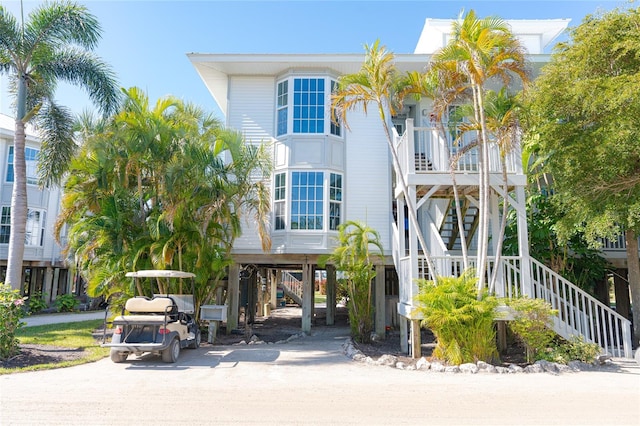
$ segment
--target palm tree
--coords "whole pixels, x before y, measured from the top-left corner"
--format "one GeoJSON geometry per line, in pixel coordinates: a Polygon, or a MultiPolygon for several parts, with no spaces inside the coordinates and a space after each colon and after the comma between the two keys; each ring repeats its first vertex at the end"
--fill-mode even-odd
{"type": "Polygon", "coordinates": [[[373,317],[371,281],[377,276],[373,266],[376,261],[383,261],[383,250],[379,234],[373,229],[363,223],[355,221],[348,221],[339,226],[338,246],[334,250],[332,254],[322,259],[321,263],[334,263],[337,270],[343,271],[346,277],[349,300],[348,309],[352,335],[358,342],[368,342],[373,328],[373,317]]]}
{"type": "Polygon", "coordinates": [[[55,102],[54,97],[57,82],[62,81],[76,85],[86,90],[91,100],[106,113],[113,111],[119,101],[113,73],[109,67],[92,53],[100,37],[100,27],[94,16],[85,7],[72,3],[62,2],[41,5],[31,13],[27,22],[20,23],[0,4],[0,73],[9,75],[11,88],[15,97],[14,178],[11,207],[11,231],[9,243],[6,280],[13,288],[19,288],[21,281],[27,211],[26,169],[25,154],[25,125],[32,120],[41,132],[43,143],[40,155],[39,175],[41,185],[47,185],[59,182],[74,151],[71,111],[55,102]]]}
{"type": "MultiPolygon", "coordinates": [[[[487,265],[489,230],[489,152],[484,102],[488,82],[498,79],[506,85],[516,76],[525,84],[529,81],[525,68],[525,50],[517,39],[513,35],[507,23],[498,17],[478,18],[472,9],[468,14],[454,22],[452,26],[452,38],[447,45],[433,55],[431,66],[437,73],[448,76],[447,80],[455,82],[455,86],[449,88],[450,93],[470,93],[473,100],[474,118],[480,127],[479,138],[479,199],[480,205],[479,216],[477,273],[479,290],[484,285],[487,265]]],[[[450,96],[450,100],[456,100],[459,96],[450,96]]],[[[478,291],[478,298],[482,293],[478,291]]]]}
{"type": "Polygon", "coordinates": [[[417,219],[417,210],[412,199],[409,195],[408,187],[401,169],[399,159],[393,141],[389,125],[390,118],[402,105],[402,95],[409,92],[407,80],[399,75],[394,64],[394,55],[377,41],[372,46],[365,45],[365,60],[359,73],[343,75],[339,78],[337,90],[332,94],[332,102],[336,117],[348,130],[347,112],[362,108],[366,115],[368,106],[371,102],[377,107],[392,158],[393,168],[408,208],[408,212],[412,227],[416,230],[418,240],[423,250],[429,268],[435,280],[436,272],[428,248],[417,219]]]}

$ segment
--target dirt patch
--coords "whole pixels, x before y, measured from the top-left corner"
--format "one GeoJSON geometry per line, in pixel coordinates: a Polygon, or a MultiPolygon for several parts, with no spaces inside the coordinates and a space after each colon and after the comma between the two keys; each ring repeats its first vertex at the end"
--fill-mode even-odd
{"type": "Polygon", "coordinates": [[[42,364],[57,363],[79,359],[86,355],[84,350],[80,348],[70,348],[55,346],[32,344],[22,344],[20,347],[20,352],[16,355],[0,362],[1,368],[22,368],[30,366],[42,364]]]}

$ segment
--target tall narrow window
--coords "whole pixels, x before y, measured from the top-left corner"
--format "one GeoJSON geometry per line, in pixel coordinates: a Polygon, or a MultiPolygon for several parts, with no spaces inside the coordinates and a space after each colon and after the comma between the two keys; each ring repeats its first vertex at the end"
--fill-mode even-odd
{"type": "Polygon", "coordinates": [[[293,93],[294,99],[293,122],[293,133],[324,133],[324,117],[325,99],[324,92],[325,80],[322,78],[296,78],[294,81],[294,89],[293,93]]]}
{"type": "MultiPolygon", "coordinates": [[[[330,133],[333,135],[340,136],[341,136],[341,129],[340,125],[335,123],[334,120],[335,109],[332,106],[331,112],[332,112],[330,133]]],[[[337,82],[333,79],[331,82],[331,91],[332,93],[336,90],[337,86],[337,82]]]]}
{"type": "MultiPolygon", "coordinates": [[[[45,212],[37,210],[28,209],[27,214],[27,218],[25,234],[25,245],[30,246],[43,246],[44,242],[45,222],[45,212]]],[[[1,211],[0,220],[0,243],[5,244],[9,242],[11,227],[11,208],[8,206],[3,206],[1,211]]]]}
{"type": "Polygon", "coordinates": [[[291,229],[319,230],[323,230],[323,172],[292,172],[291,218],[291,229]]]}
{"type": "Polygon", "coordinates": [[[11,208],[8,206],[3,206],[2,209],[0,219],[0,243],[5,244],[9,243],[10,231],[10,214],[11,208]]]}
{"type": "Polygon", "coordinates": [[[275,230],[284,230],[286,227],[285,204],[286,194],[286,173],[280,173],[275,175],[274,190],[274,206],[275,226],[275,230]]]}
{"type": "Polygon", "coordinates": [[[288,81],[286,80],[279,83],[277,88],[278,92],[277,97],[277,135],[279,136],[287,133],[288,97],[288,81]]]}
{"type": "Polygon", "coordinates": [[[332,173],[330,174],[329,193],[329,230],[337,230],[341,222],[342,189],[342,176],[338,174],[332,173]]]}
{"type": "MultiPolygon", "coordinates": [[[[25,149],[26,172],[27,180],[27,184],[35,185],[38,183],[37,170],[37,163],[39,150],[27,147],[25,149]]],[[[14,182],[14,148],[12,145],[9,150],[7,165],[7,174],[6,178],[7,182],[14,182]]]]}

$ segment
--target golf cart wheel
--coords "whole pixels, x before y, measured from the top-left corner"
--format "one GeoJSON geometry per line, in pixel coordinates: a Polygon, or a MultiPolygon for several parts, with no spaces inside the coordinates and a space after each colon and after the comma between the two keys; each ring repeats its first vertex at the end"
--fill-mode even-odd
{"type": "Polygon", "coordinates": [[[114,349],[111,349],[110,353],[110,357],[113,362],[115,363],[119,363],[124,362],[127,358],[129,353],[125,352],[121,352],[114,349]]]}
{"type": "Polygon", "coordinates": [[[191,343],[190,342],[189,348],[194,349],[195,349],[199,348],[201,341],[201,333],[199,329],[196,329],[195,333],[195,337],[191,343]]]}
{"type": "Polygon", "coordinates": [[[180,344],[178,339],[176,337],[171,343],[169,347],[165,349],[162,353],[162,358],[163,362],[170,363],[175,363],[179,357],[180,351],[180,344]]]}

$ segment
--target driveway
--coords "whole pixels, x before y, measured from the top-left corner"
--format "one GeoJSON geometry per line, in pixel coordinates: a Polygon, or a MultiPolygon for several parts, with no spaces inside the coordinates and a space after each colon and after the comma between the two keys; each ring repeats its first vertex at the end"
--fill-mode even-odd
{"type": "Polygon", "coordinates": [[[134,424],[247,425],[394,425],[411,424],[490,425],[593,424],[638,425],[640,421],[640,367],[633,362],[620,362],[618,372],[585,372],[557,375],[545,374],[458,374],[403,370],[354,362],[343,354],[342,347],[349,331],[344,328],[323,328],[319,333],[284,344],[229,346],[204,345],[196,350],[183,350],[177,364],[165,364],[157,357],[147,355],[115,365],[108,359],[71,368],[0,376],[0,425],[42,424],[55,425],[130,425],[134,424]]]}

